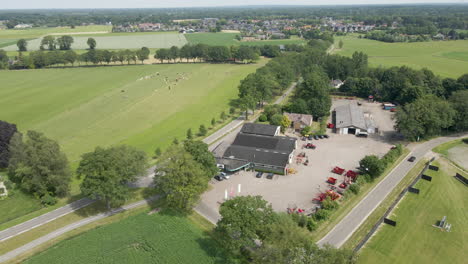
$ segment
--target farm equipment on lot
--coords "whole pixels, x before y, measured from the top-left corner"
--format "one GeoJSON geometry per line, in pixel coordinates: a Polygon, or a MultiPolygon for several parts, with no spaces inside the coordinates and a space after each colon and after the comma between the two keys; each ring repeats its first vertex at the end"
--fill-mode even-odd
{"type": "Polygon", "coordinates": [[[358,173],[354,171],[350,170],[349,169],[346,173],[346,177],[348,177],[352,179],[352,181],[355,181],[358,175],[358,173]]]}
{"type": "Polygon", "coordinates": [[[297,170],[293,168],[290,168],[286,171],[288,171],[288,174],[293,174],[297,173],[297,170]]]}
{"type": "Polygon", "coordinates": [[[343,189],[347,188],[348,185],[344,182],[340,184],[339,187],[343,189]]]}
{"type": "Polygon", "coordinates": [[[311,143],[307,143],[305,146],[305,148],[310,149],[315,149],[316,147],[317,146],[311,143]]]}
{"type": "Polygon", "coordinates": [[[327,180],[328,183],[333,185],[336,184],[337,179],[332,177],[329,177],[327,180]]]}
{"type": "Polygon", "coordinates": [[[330,197],[331,200],[336,200],[340,198],[342,196],[336,192],[332,190],[327,190],[325,193],[321,193],[315,198],[312,200],[322,202],[324,200],[328,197],[330,197]]]}
{"type": "Polygon", "coordinates": [[[326,190],[326,196],[330,197],[332,201],[333,200],[336,200],[340,198],[341,196],[337,193],[332,190],[328,190],[327,192],[326,190]]]}
{"type": "Polygon", "coordinates": [[[337,166],[333,168],[332,172],[339,175],[342,175],[345,170],[344,169],[337,166]]]}
{"type": "Polygon", "coordinates": [[[327,126],[327,128],[331,128],[330,129],[334,128],[334,124],[330,123],[328,123],[327,126]]]}

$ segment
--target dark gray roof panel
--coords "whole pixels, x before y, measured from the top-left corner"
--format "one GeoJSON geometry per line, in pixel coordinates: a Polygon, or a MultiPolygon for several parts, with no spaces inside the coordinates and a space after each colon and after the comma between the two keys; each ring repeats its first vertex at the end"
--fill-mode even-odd
{"type": "Polygon", "coordinates": [[[265,124],[247,123],[245,123],[241,129],[241,133],[252,134],[270,136],[275,136],[277,129],[278,131],[278,126],[269,125],[265,124]]]}
{"type": "Polygon", "coordinates": [[[256,163],[277,166],[281,167],[285,167],[288,163],[289,159],[289,153],[284,153],[276,152],[269,150],[261,149],[257,149],[249,147],[233,145],[227,149],[223,158],[230,159],[244,160],[256,163]]]}
{"type": "Polygon", "coordinates": [[[276,136],[277,137],[263,136],[248,134],[239,133],[232,144],[233,145],[245,146],[248,147],[266,149],[281,152],[290,153],[295,149],[295,143],[296,139],[292,138],[276,136]]]}

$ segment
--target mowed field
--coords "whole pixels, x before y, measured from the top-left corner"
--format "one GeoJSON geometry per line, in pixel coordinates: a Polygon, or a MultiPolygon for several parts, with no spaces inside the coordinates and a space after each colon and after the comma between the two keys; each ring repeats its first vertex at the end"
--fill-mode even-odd
{"type": "Polygon", "coordinates": [[[180,264],[189,263],[205,264],[214,263],[227,263],[226,258],[219,249],[219,245],[192,221],[188,218],[175,215],[157,213],[150,215],[144,213],[129,217],[121,221],[92,230],[60,243],[22,263],[36,264],[57,263],[78,264],[101,263],[117,264],[148,263],[176,263],[180,264]]]}
{"type": "Polygon", "coordinates": [[[419,195],[407,193],[394,212],[389,218],[398,222],[396,227],[382,225],[379,230],[360,253],[359,262],[363,264],[369,263],[400,263],[404,264],[409,263],[435,263],[460,264],[465,263],[468,256],[468,202],[468,190],[465,185],[453,177],[458,171],[443,158],[441,158],[433,164],[441,166],[439,172],[429,170],[425,173],[433,177],[431,182],[420,180],[415,187],[421,190],[419,195]],[[441,220],[443,216],[447,216],[447,221],[452,225],[451,232],[444,232],[432,226],[441,220]]]}
{"type": "Polygon", "coordinates": [[[369,55],[369,61],[372,66],[376,67],[381,66],[385,67],[406,65],[413,68],[418,69],[426,67],[442,77],[448,77],[457,78],[463,74],[468,73],[468,40],[446,41],[417,42],[411,43],[388,43],[366,39],[359,39],[355,34],[342,37],[335,37],[335,48],[341,39],[345,46],[340,50],[338,49],[333,52],[350,57],[356,51],[361,51],[369,55]]]}
{"type": "Polygon", "coordinates": [[[97,146],[105,146],[120,143],[133,145],[152,154],[156,147],[167,147],[175,137],[184,138],[188,127],[196,132],[201,123],[209,126],[211,118],[218,118],[221,112],[229,110],[228,101],[237,97],[237,87],[240,80],[264,64],[267,60],[263,60],[256,64],[247,65],[225,64],[179,64],[122,66],[14,71],[0,71],[0,78],[4,84],[0,89],[0,120],[4,120],[18,125],[18,129],[24,132],[31,129],[43,132],[49,137],[58,141],[72,163],[77,163],[81,154],[91,151],[97,146]]]}
{"type": "MultiPolygon", "coordinates": [[[[110,33],[108,34],[100,34],[83,36],[79,35],[73,36],[74,42],[72,45],[72,49],[79,50],[83,50],[88,48],[87,41],[89,37],[93,37],[96,40],[98,49],[138,49],[142,47],[155,48],[168,48],[172,46],[177,46],[179,47],[185,45],[187,42],[183,34],[179,34],[178,32],[156,32],[158,33],[135,34],[134,35],[128,34],[122,35],[110,33]]],[[[40,45],[42,38],[39,38],[28,41],[28,50],[39,50],[40,45]]],[[[7,51],[16,51],[17,49],[16,43],[3,49],[7,51]]]]}
{"type": "Polygon", "coordinates": [[[304,44],[305,42],[304,40],[293,36],[291,39],[275,40],[253,41],[249,42],[245,41],[239,41],[235,39],[236,35],[239,35],[239,33],[195,33],[191,34],[185,34],[187,41],[191,44],[196,44],[219,45],[223,45],[227,46],[236,45],[249,45],[253,46],[266,45],[271,45],[294,44],[304,44]]]}
{"type": "Polygon", "coordinates": [[[91,26],[77,26],[73,29],[69,27],[42,27],[26,29],[14,29],[0,30],[0,39],[31,39],[51,34],[75,34],[79,33],[102,32],[110,32],[113,26],[97,25],[93,25],[91,26]]]}

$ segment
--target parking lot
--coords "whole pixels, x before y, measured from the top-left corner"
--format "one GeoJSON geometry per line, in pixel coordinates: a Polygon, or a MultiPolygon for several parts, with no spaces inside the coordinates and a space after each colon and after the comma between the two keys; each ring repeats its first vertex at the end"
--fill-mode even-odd
{"type": "MultiPolygon", "coordinates": [[[[231,176],[228,180],[220,181],[212,180],[213,188],[202,196],[202,203],[214,211],[218,210],[220,204],[224,201],[227,192],[228,197],[239,195],[260,195],[266,200],[270,202],[276,211],[286,211],[288,207],[296,207],[309,210],[315,206],[312,200],[319,193],[328,189],[327,178],[332,176],[338,179],[338,183],[343,181],[344,177],[331,173],[333,167],[338,166],[348,170],[357,168],[360,159],[367,155],[374,154],[382,157],[393,145],[385,140],[385,135],[376,135],[365,138],[360,138],[353,135],[341,135],[335,134],[328,130],[329,138],[309,141],[298,140],[298,147],[295,151],[294,161],[290,166],[298,173],[286,175],[275,175],[272,180],[266,178],[266,174],[261,178],[255,178],[255,172],[241,171],[231,176]],[[309,165],[296,164],[296,157],[300,152],[305,152],[306,156],[302,161],[309,160],[309,165]],[[316,150],[302,148],[303,145],[310,142],[317,146],[316,150]]],[[[379,103],[362,103],[363,111],[368,112],[372,115],[380,131],[390,133],[393,129],[393,123],[390,112],[382,110],[379,103]]],[[[349,100],[334,101],[332,108],[344,103],[349,103],[349,100]]]]}

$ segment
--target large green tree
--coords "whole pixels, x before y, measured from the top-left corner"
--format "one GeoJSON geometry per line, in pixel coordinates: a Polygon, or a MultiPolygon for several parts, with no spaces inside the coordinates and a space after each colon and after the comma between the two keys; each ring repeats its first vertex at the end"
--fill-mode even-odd
{"type": "Polygon", "coordinates": [[[458,131],[464,131],[468,130],[468,90],[460,90],[462,91],[457,91],[453,93],[449,99],[449,101],[452,107],[456,112],[454,119],[454,122],[453,127],[458,131]]]}
{"type": "Polygon", "coordinates": [[[10,142],[15,133],[18,133],[17,128],[15,124],[11,124],[5,121],[0,120],[0,168],[7,168],[9,163],[10,155],[10,149],[9,151],[10,142]]]}
{"type": "Polygon", "coordinates": [[[385,169],[385,165],[384,162],[374,155],[368,155],[361,159],[359,163],[361,172],[364,174],[369,174],[372,178],[376,178],[382,174],[385,169]]]}
{"type": "Polygon", "coordinates": [[[51,51],[56,49],[56,42],[55,37],[48,35],[49,36],[45,36],[41,41],[40,48],[41,50],[45,49],[45,46],[47,46],[47,49],[51,51]]]}
{"type": "Polygon", "coordinates": [[[147,166],[147,158],[146,153],[129,146],[122,145],[117,147],[104,148],[98,147],[92,152],[84,154],[77,170],[77,174],[81,177],[84,177],[83,181],[80,186],[81,190],[84,195],[93,199],[97,199],[105,202],[108,209],[121,205],[129,198],[130,192],[128,184],[144,173],[147,166]]]}
{"type": "Polygon", "coordinates": [[[415,140],[432,136],[439,135],[443,129],[447,129],[453,125],[456,113],[449,103],[449,102],[438,97],[432,96],[426,96],[399,108],[396,114],[396,127],[408,140],[415,140]]]}
{"type": "Polygon", "coordinates": [[[211,176],[204,171],[203,165],[195,160],[193,156],[180,145],[172,145],[159,159],[158,167],[156,170],[156,176],[154,180],[155,184],[157,190],[166,195],[166,200],[168,205],[179,209],[183,211],[191,211],[192,207],[197,203],[201,195],[208,187],[208,181],[210,180],[211,176]]]}
{"type": "Polygon", "coordinates": [[[212,177],[219,171],[216,165],[216,161],[214,156],[212,152],[208,148],[207,144],[199,140],[186,140],[184,143],[184,148],[187,152],[191,154],[195,161],[202,165],[204,170],[208,177],[212,177]]]}
{"type": "Polygon", "coordinates": [[[269,225],[275,221],[276,216],[270,204],[263,200],[261,196],[239,196],[223,203],[220,208],[220,213],[222,217],[217,224],[216,230],[220,235],[223,245],[234,253],[238,253],[243,249],[255,247],[255,240],[263,240],[267,237],[269,230],[269,225]]]}
{"type": "Polygon", "coordinates": [[[96,40],[93,38],[88,38],[87,43],[87,44],[89,47],[89,49],[94,50],[96,48],[97,44],[96,40]]]}
{"type": "Polygon", "coordinates": [[[25,39],[21,39],[17,41],[17,43],[18,51],[22,52],[27,51],[27,47],[28,43],[25,39]]]}
{"type": "Polygon", "coordinates": [[[145,60],[149,58],[150,50],[146,47],[142,47],[141,49],[136,52],[136,56],[138,57],[138,61],[139,59],[142,63],[143,65],[144,60],[145,60]]]}
{"type": "Polygon", "coordinates": [[[73,37],[66,35],[64,36],[60,36],[62,37],[57,38],[57,44],[59,45],[59,49],[62,50],[70,50],[72,45],[74,41],[73,37]]]}
{"type": "Polygon", "coordinates": [[[42,133],[34,131],[28,131],[24,142],[20,133],[16,133],[10,141],[10,158],[8,170],[10,178],[28,192],[37,194],[40,197],[47,195],[55,195],[62,196],[68,193],[71,179],[71,175],[67,158],[65,154],[60,149],[59,144],[55,141],[44,136],[42,133]]]}

